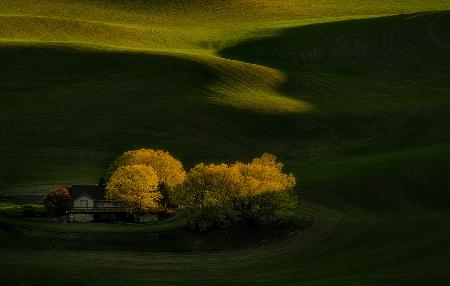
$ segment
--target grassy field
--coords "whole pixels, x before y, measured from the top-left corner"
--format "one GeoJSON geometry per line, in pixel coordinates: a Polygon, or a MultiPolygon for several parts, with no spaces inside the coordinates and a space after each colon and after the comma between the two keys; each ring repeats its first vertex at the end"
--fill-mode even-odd
{"type": "MultiPolygon", "coordinates": [[[[0,194],[41,193],[57,183],[94,183],[115,157],[126,150],[145,147],[166,149],[182,160],[188,168],[199,162],[247,160],[265,152],[275,153],[298,178],[299,216],[315,219],[311,227],[294,229],[266,241],[255,238],[254,246],[204,253],[152,252],[111,249],[83,242],[28,237],[9,231],[0,230],[0,285],[87,285],[137,285],[163,283],[177,285],[448,285],[450,222],[450,42],[450,1],[293,0],[281,1],[156,0],[110,1],[0,1],[0,194]]],[[[32,223],[26,227],[57,232],[138,231],[131,226],[63,226],[32,223]]],[[[178,228],[180,219],[163,226],[149,227],[148,232],[178,228]]]]}

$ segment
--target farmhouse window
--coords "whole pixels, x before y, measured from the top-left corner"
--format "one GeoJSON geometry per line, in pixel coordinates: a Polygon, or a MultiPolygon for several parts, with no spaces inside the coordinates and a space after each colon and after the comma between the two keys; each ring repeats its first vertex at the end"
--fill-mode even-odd
{"type": "Polygon", "coordinates": [[[80,200],[80,207],[85,208],[89,207],[88,206],[88,200],[80,200]]]}

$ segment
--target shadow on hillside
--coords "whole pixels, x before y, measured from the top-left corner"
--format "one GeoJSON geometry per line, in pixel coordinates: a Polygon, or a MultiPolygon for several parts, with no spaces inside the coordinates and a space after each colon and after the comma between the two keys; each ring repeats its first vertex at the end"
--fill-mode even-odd
{"type": "MultiPolygon", "coordinates": [[[[315,105],[317,114],[310,114],[301,122],[315,121],[317,136],[321,136],[327,147],[337,149],[329,153],[340,154],[334,160],[330,157],[311,170],[311,165],[303,170],[303,186],[328,194],[328,199],[337,205],[336,209],[345,208],[338,202],[343,198],[352,201],[351,205],[365,209],[383,209],[396,212],[395,205],[418,210],[425,205],[442,209],[450,199],[444,181],[449,179],[447,171],[450,161],[437,159],[433,146],[448,146],[450,130],[450,11],[441,11],[326,23],[283,29],[273,36],[245,41],[218,52],[223,57],[267,66],[281,70],[288,76],[289,80],[282,90],[286,95],[303,99],[315,105]],[[401,154],[405,150],[410,150],[407,156],[401,154]]],[[[448,149],[441,149],[439,157],[447,157],[448,149]]],[[[313,191],[310,197],[318,197],[317,191],[313,191]]],[[[297,132],[301,134],[312,134],[307,132],[297,132]]]]}
{"type": "MultiPolygon", "coordinates": [[[[443,11],[353,20],[308,25],[295,28],[282,29],[274,36],[246,41],[220,51],[219,54],[224,57],[268,66],[280,69],[288,75],[290,81],[285,89],[293,89],[303,95],[313,95],[318,93],[338,95],[348,93],[352,89],[355,96],[358,92],[367,94],[371,93],[380,94],[383,88],[395,87],[433,85],[437,87],[448,87],[450,68],[450,11],[443,11]],[[376,80],[386,85],[378,87],[376,80]]],[[[317,96],[306,97],[314,103],[317,96]]]]}
{"type": "Polygon", "coordinates": [[[278,90],[282,96],[312,102],[315,112],[278,114],[262,113],[211,103],[210,85],[218,79],[218,71],[202,63],[173,56],[118,52],[102,52],[50,46],[0,46],[0,59],[4,71],[0,80],[0,187],[19,185],[95,182],[117,155],[126,150],[145,147],[168,150],[190,167],[199,162],[228,162],[251,159],[264,152],[274,153],[298,179],[298,188],[302,200],[339,210],[354,208],[365,210],[395,210],[405,203],[445,207],[450,199],[445,191],[447,187],[449,161],[439,159],[448,155],[448,149],[433,147],[450,145],[449,62],[449,12],[439,12],[320,24],[284,30],[278,36],[242,43],[221,52],[223,56],[278,68],[288,75],[289,81],[278,90]]]}
{"type": "Polygon", "coordinates": [[[320,68],[324,70],[345,69],[352,67],[359,69],[368,68],[373,65],[388,68],[408,63],[407,59],[413,59],[418,63],[430,61],[427,65],[431,64],[448,67],[450,63],[442,61],[442,57],[449,57],[450,34],[449,29],[450,11],[442,11],[438,12],[429,12],[353,20],[346,20],[301,26],[294,28],[281,29],[276,35],[265,38],[251,39],[225,49],[218,53],[224,57],[241,60],[247,62],[260,63],[275,67],[298,67],[302,66],[320,68]],[[421,55],[426,58],[417,57],[421,55]]]}
{"type": "Polygon", "coordinates": [[[0,186],[58,183],[95,182],[117,155],[128,149],[146,147],[166,149],[170,151],[183,160],[189,167],[200,161],[232,161],[238,159],[250,159],[265,151],[273,151],[273,140],[287,138],[293,128],[288,124],[293,116],[259,113],[211,103],[210,85],[217,80],[218,71],[202,63],[175,56],[140,53],[98,51],[74,47],[45,45],[38,46],[2,45],[0,49],[0,60],[4,71],[0,80],[0,135],[2,139],[0,145],[0,186]]]}

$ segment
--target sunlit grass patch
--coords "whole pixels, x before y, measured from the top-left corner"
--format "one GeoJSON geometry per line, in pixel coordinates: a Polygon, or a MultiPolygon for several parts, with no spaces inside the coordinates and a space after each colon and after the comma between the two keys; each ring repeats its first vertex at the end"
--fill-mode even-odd
{"type": "Polygon", "coordinates": [[[215,79],[209,86],[212,93],[209,98],[214,103],[225,105],[240,109],[271,114],[296,113],[300,113],[307,112],[312,110],[312,105],[300,99],[289,97],[282,91],[288,80],[285,74],[277,70],[268,68],[263,66],[216,58],[211,58],[209,65],[216,69],[215,75],[215,79]]]}
{"type": "Polygon", "coordinates": [[[312,110],[311,104],[300,100],[288,97],[278,93],[274,90],[259,88],[254,88],[247,86],[243,86],[239,88],[227,86],[216,86],[211,89],[218,94],[220,94],[210,98],[211,102],[240,109],[263,113],[274,114],[305,113],[312,110]]]}

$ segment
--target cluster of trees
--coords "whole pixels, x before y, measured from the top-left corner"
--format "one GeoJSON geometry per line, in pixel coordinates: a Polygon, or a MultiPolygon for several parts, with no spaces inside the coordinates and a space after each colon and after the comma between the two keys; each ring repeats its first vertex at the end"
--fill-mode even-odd
{"type": "Polygon", "coordinates": [[[169,193],[177,186],[184,182],[186,175],[182,164],[167,152],[159,150],[143,149],[126,152],[116,160],[112,167],[107,181],[106,192],[106,197],[111,200],[118,201],[124,204],[128,207],[129,211],[134,217],[136,222],[139,222],[141,216],[146,210],[170,206],[169,193]]]}
{"type": "MultiPolygon", "coordinates": [[[[286,222],[293,218],[297,204],[297,199],[294,189],[296,182],[294,175],[283,173],[283,164],[277,161],[276,156],[266,153],[248,163],[236,162],[232,164],[208,164],[200,163],[186,173],[181,162],[165,151],[159,150],[142,149],[126,152],[117,158],[111,167],[106,177],[100,180],[99,187],[104,188],[107,199],[123,203],[136,222],[140,222],[140,216],[150,210],[179,207],[188,217],[189,226],[193,229],[204,231],[214,228],[222,228],[237,222],[247,222],[263,225],[273,225],[286,222]]],[[[69,188],[62,186],[50,191],[45,199],[45,207],[55,215],[60,217],[66,213],[70,203],[69,188]]]]}
{"type": "Polygon", "coordinates": [[[266,153],[246,164],[239,162],[230,165],[226,164],[199,164],[190,170],[184,182],[174,194],[176,201],[187,210],[189,224],[192,228],[203,231],[216,227],[227,226],[238,221],[244,221],[264,225],[272,225],[286,222],[293,218],[297,204],[296,196],[294,191],[295,177],[291,174],[285,174],[282,170],[283,165],[277,161],[277,157],[266,153]]]}
{"type": "Polygon", "coordinates": [[[251,222],[264,225],[271,225],[286,222],[292,218],[297,204],[297,199],[294,191],[295,179],[293,175],[283,173],[283,165],[277,161],[277,157],[266,153],[248,163],[237,162],[233,164],[199,164],[186,173],[181,162],[173,157],[167,152],[159,150],[142,149],[124,153],[114,163],[107,181],[106,192],[106,198],[124,203],[138,222],[142,213],[149,209],[177,206],[184,209],[188,217],[188,221],[191,228],[203,231],[216,227],[224,227],[239,221],[251,222]]]}

